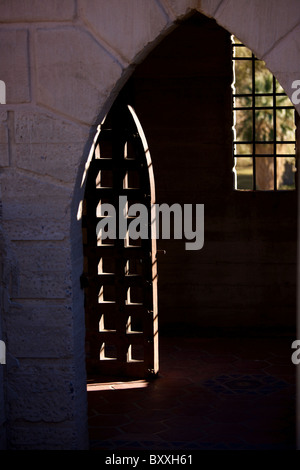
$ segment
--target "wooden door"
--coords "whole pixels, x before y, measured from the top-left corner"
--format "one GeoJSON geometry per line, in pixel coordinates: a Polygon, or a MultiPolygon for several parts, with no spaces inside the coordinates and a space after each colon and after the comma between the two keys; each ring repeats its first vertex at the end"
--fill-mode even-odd
{"type": "Polygon", "coordinates": [[[118,377],[146,377],[155,376],[158,372],[158,326],[157,293],[156,242],[154,234],[155,227],[151,221],[151,209],[155,201],[153,170],[148,146],[140,124],[133,108],[122,101],[115,104],[102,124],[96,141],[90,163],[86,185],[83,218],[85,301],[86,323],[86,360],[88,376],[111,375],[118,377]],[[147,211],[148,238],[130,239],[130,224],[136,218],[128,217],[128,209],[135,203],[143,205],[147,211]],[[108,215],[104,209],[109,206],[115,209],[115,237],[105,238],[97,229],[108,215]]]}

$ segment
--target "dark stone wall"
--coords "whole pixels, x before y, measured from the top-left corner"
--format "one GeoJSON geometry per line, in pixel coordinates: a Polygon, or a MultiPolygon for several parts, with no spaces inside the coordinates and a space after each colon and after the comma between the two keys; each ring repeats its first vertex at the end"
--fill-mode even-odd
{"type": "Polygon", "coordinates": [[[189,331],[203,331],[210,328],[214,331],[239,327],[248,330],[266,327],[268,333],[275,327],[294,327],[296,304],[296,192],[242,192],[233,190],[232,121],[231,96],[232,71],[230,34],[212,20],[197,14],[181,24],[157,46],[135,71],[126,87],[142,125],[149,145],[154,169],[157,203],[205,204],[205,246],[199,251],[185,251],[184,240],[158,240],[158,248],[167,252],[164,256],[159,255],[159,314],[161,330],[169,330],[176,325],[186,324],[189,331]]]}

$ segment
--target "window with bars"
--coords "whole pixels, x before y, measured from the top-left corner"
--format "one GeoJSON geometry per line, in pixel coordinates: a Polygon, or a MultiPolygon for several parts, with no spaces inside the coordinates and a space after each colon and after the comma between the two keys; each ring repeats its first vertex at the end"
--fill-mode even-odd
{"type": "Polygon", "coordinates": [[[295,111],[293,105],[276,79],[266,67],[264,62],[258,58],[234,36],[232,36],[232,52],[234,79],[233,83],[234,151],[235,165],[234,169],[235,179],[235,190],[295,190],[296,153],[295,132],[295,111]]]}

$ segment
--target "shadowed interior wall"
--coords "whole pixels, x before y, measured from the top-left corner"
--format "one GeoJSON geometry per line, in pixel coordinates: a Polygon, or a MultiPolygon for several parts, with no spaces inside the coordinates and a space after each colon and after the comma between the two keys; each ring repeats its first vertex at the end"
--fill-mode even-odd
{"type": "Polygon", "coordinates": [[[232,71],[230,34],[213,21],[197,13],[165,38],[136,70],[128,83],[128,90],[147,137],[153,163],[156,187],[156,199],[158,204],[205,204],[205,246],[200,251],[186,251],[183,240],[159,240],[158,249],[167,251],[165,255],[159,255],[159,315],[161,328],[182,323],[193,324],[200,328],[219,327],[267,327],[282,326],[291,327],[295,326],[296,289],[296,192],[253,192],[233,190],[232,121],[231,95],[232,71]]]}

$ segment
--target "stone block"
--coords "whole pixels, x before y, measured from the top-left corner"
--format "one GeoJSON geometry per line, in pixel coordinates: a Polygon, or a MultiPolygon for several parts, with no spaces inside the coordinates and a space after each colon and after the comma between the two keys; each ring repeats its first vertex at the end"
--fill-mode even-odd
{"type": "Polygon", "coordinates": [[[73,341],[72,336],[73,332],[71,322],[71,311],[69,306],[58,302],[55,303],[31,299],[27,301],[22,299],[22,305],[12,305],[9,314],[6,318],[6,327],[8,331],[13,331],[14,335],[10,335],[8,346],[10,354],[19,358],[31,357],[48,358],[60,358],[67,357],[72,353],[73,341]]]}
{"type": "Polygon", "coordinates": [[[19,261],[20,271],[30,270],[32,272],[49,272],[53,271],[58,273],[65,271],[69,263],[69,248],[66,242],[55,242],[43,241],[23,242],[14,242],[14,251],[19,261]]]}
{"type": "Polygon", "coordinates": [[[259,0],[254,0],[250,2],[247,0],[240,0],[237,2],[234,0],[224,0],[216,12],[215,17],[218,23],[230,32],[234,34],[243,42],[260,58],[268,51],[269,51],[278,40],[283,37],[299,23],[300,19],[300,14],[299,3],[294,0],[264,0],[263,2],[259,0]]]}
{"type": "Polygon", "coordinates": [[[71,367],[62,363],[51,364],[50,362],[42,364],[31,361],[22,365],[21,369],[17,369],[9,374],[9,384],[8,401],[10,409],[10,420],[22,420],[33,423],[43,422],[54,423],[61,423],[65,421],[72,421],[74,412],[73,403],[75,394],[74,379],[74,373],[71,367]]]}
{"type": "Polygon", "coordinates": [[[45,272],[37,273],[24,272],[20,274],[19,283],[19,293],[18,298],[31,298],[36,299],[40,298],[49,299],[65,299],[66,295],[66,290],[65,277],[63,273],[45,272]]]}
{"type": "MultiPolygon", "coordinates": [[[[0,41],[1,45],[0,52],[0,79],[4,81],[6,86],[6,104],[26,103],[30,102],[29,62],[28,45],[28,33],[26,29],[6,30],[2,29],[0,32],[0,41]]],[[[4,5],[2,1],[0,5],[4,5]]]]}
{"type": "Polygon", "coordinates": [[[9,154],[8,145],[6,144],[1,144],[0,142],[0,167],[10,166],[9,165],[9,154]]]}
{"type": "Polygon", "coordinates": [[[1,111],[0,114],[0,144],[6,144],[8,143],[8,139],[7,120],[8,118],[7,111],[1,111]]]}
{"type": "Polygon", "coordinates": [[[108,2],[105,0],[82,0],[80,3],[82,17],[89,27],[92,32],[98,37],[103,40],[127,62],[132,62],[139,53],[143,50],[145,46],[155,40],[168,25],[168,20],[163,11],[155,1],[151,0],[132,0],[129,2],[121,2],[118,0],[111,0],[108,2]]]}
{"type": "Polygon", "coordinates": [[[3,214],[3,220],[16,220],[25,219],[33,220],[36,225],[41,221],[58,220],[67,222],[67,216],[72,195],[72,191],[67,187],[57,184],[52,183],[24,173],[10,170],[5,170],[0,177],[2,194],[3,214]]]}
{"type": "Polygon", "coordinates": [[[1,443],[1,437],[4,433],[4,425],[6,420],[5,413],[5,404],[4,385],[4,368],[2,364],[1,363],[0,372],[0,450],[2,450],[1,443]]]}
{"type": "Polygon", "coordinates": [[[89,33],[74,27],[62,27],[50,29],[38,29],[35,38],[37,69],[37,98],[39,103],[47,107],[82,123],[93,124],[96,120],[101,107],[122,74],[122,68],[89,33]]]}
{"type": "Polygon", "coordinates": [[[5,232],[10,240],[14,241],[19,240],[64,240],[67,228],[64,220],[52,219],[53,218],[39,219],[32,217],[28,217],[28,219],[10,219],[5,221],[5,232]]]}
{"type": "Polygon", "coordinates": [[[15,22],[48,21],[64,21],[73,20],[75,13],[75,0],[53,0],[50,2],[42,2],[39,0],[10,0],[9,2],[5,1],[0,1],[0,12],[1,22],[15,22]]]}
{"type": "MultiPolygon", "coordinates": [[[[6,419],[4,411],[5,403],[5,399],[3,393],[3,391],[1,391],[0,396],[1,401],[0,414],[0,451],[3,450],[7,450],[6,441],[6,419]]],[[[3,383],[0,377],[1,390],[2,389],[2,385],[3,383]]]]}
{"type": "Polygon", "coordinates": [[[52,299],[64,299],[70,295],[71,289],[71,285],[67,278],[68,267],[70,263],[68,249],[64,243],[36,242],[14,242],[14,252],[18,261],[19,277],[19,289],[18,298],[26,299],[31,298],[35,299],[39,298],[52,299]]]}
{"type": "Polygon", "coordinates": [[[60,182],[71,183],[75,181],[83,152],[84,143],[75,143],[71,142],[67,144],[49,143],[27,144],[17,144],[15,151],[15,165],[19,168],[38,174],[51,177],[60,182]]]}
{"type": "Polygon", "coordinates": [[[39,143],[46,144],[56,144],[54,143],[65,144],[83,142],[87,141],[89,129],[84,126],[78,125],[63,118],[49,114],[39,110],[33,111],[27,109],[25,110],[17,110],[15,113],[15,140],[17,144],[35,144],[39,143]]]}
{"type": "Polygon", "coordinates": [[[14,113],[15,155],[15,165],[19,168],[38,174],[52,177],[58,181],[64,182],[73,183],[80,165],[85,145],[88,139],[90,128],[78,125],[61,118],[43,112],[28,110],[19,110],[14,113]]]}
{"type": "Polygon", "coordinates": [[[35,423],[35,426],[29,426],[23,423],[15,423],[13,427],[10,428],[8,443],[9,450],[81,450],[77,446],[72,424],[68,422],[59,426],[55,423],[54,425],[42,423],[35,423]]]}

